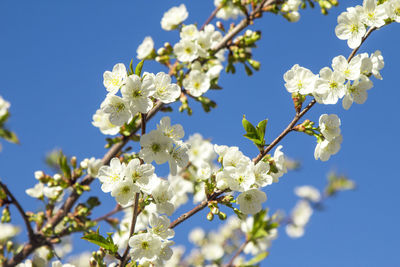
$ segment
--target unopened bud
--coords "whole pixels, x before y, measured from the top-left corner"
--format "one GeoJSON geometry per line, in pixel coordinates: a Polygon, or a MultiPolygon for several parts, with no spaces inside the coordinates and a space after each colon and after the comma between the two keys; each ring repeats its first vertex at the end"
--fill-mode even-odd
{"type": "Polygon", "coordinates": [[[43,171],[36,171],[34,174],[34,175],[37,180],[41,180],[41,179],[45,178],[45,175],[43,171]]]}
{"type": "Polygon", "coordinates": [[[77,159],[74,155],[73,158],[72,156],[70,162],[72,167],[75,168],[76,168],[77,164],[77,159]]]}
{"type": "Polygon", "coordinates": [[[212,221],[214,217],[214,214],[210,211],[207,215],[207,220],[212,221]]]}
{"type": "Polygon", "coordinates": [[[228,217],[227,216],[225,213],[221,212],[219,212],[218,215],[220,220],[224,220],[228,217]]]}
{"type": "Polygon", "coordinates": [[[217,21],[216,23],[217,29],[218,27],[221,31],[225,32],[225,29],[223,23],[221,21],[217,21]]]}

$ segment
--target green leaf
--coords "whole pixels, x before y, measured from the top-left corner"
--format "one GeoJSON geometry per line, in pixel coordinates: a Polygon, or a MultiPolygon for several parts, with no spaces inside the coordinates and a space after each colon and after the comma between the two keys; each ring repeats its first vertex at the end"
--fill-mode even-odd
{"type": "Polygon", "coordinates": [[[243,116],[242,123],[242,124],[246,132],[247,133],[243,135],[250,140],[259,148],[263,148],[265,144],[264,135],[265,137],[265,131],[267,123],[267,120],[260,121],[256,128],[243,116]]]}
{"type": "Polygon", "coordinates": [[[70,178],[71,178],[71,170],[68,164],[68,161],[66,156],[60,150],[59,164],[60,168],[63,173],[65,177],[70,178]]]}
{"type": "Polygon", "coordinates": [[[144,62],[144,60],[140,61],[137,65],[135,69],[135,74],[140,77],[141,75],[142,70],[144,62]]]}
{"type": "Polygon", "coordinates": [[[243,126],[246,132],[247,132],[246,135],[250,137],[250,136],[254,136],[256,137],[258,133],[257,132],[256,128],[244,117],[246,116],[243,116],[242,123],[243,126]]]}
{"type": "Polygon", "coordinates": [[[266,128],[268,120],[269,119],[265,119],[265,120],[260,121],[257,126],[257,131],[260,138],[260,140],[265,141],[264,139],[265,135],[266,128]]]}
{"type": "Polygon", "coordinates": [[[99,229],[96,229],[98,230],[94,233],[90,233],[86,234],[82,237],[81,238],[97,245],[113,253],[113,254],[117,252],[118,248],[118,246],[113,243],[113,239],[111,237],[111,233],[110,235],[109,233],[107,238],[105,238],[99,234],[99,229]]]}
{"type": "Polygon", "coordinates": [[[0,117],[0,126],[4,124],[7,120],[8,119],[10,114],[9,114],[8,110],[4,115],[0,117]]]}
{"type": "Polygon", "coordinates": [[[6,129],[0,129],[0,137],[1,137],[8,141],[12,143],[19,144],[19,142],[18,138],[15,133],[12,132],[6,129]]]}
{"type": "Polygon", "coordinates": [[[129,71],[130,69],[129,74],[133,74],[134,73],[133,68],[133,59],[132,59],[129,66],[129,71]]]}
{"type": "Polygon", "coordinates": [[[245,263],[245,266],[254,265],[260,262],[266,258],[269,254],[269,252],[267,251],[263,252],[262,252],[257,255],[250,260],[245,263]]]}

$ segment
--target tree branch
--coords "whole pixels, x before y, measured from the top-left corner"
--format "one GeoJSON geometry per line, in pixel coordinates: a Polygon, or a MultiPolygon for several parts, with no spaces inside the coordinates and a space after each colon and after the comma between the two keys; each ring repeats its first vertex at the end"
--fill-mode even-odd
{"type": "Polygon", "coordinates": [[[246,242],[243,242],[241,246],[238,249],[229,262],[225,265],[223,266],[226,267],[232,267],[235,259],[241,254],[246,246],[250,241],[247,237],[245,241],[246,242]]]}
{"type": "Polygon", "coordinates": [[[30,243],[31,242],[34,242],[35,233],[24,210],[18,201],[11,192],[6,185],[1,182],[0,181],[0,185],[11,200],[11,203],[14,204],[21,215],[23,219],[27,229],[30,243]]]}

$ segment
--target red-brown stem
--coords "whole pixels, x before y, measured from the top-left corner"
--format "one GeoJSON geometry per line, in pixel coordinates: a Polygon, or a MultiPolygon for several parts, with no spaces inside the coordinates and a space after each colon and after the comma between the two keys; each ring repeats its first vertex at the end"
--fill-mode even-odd
{"type": "Polygon", "coordinates": [[[221,6],[217,6],[210,15],[201,27],[200,30],[201,31],[213,20],[217,13],[221,8],[221,6]]]}
{"type": "MultiPolygon", "coordinates": [[[[133,213],[130,230],[129,239],[133,234],[134,232],[138,214],[138,206],[140,193],[136,193],[135,197],[135,201],[133,209],[133,213]]],[[[124,253],[122,257],[120,266],[125,266],[128,260],[129,245],[128,243],[124,253]]]]}
{"type": "Polygon", "coordinates": [[[32,242],[35,236],[35,234],[30,223],[28,218],[24,210],[18,201],[11,192],[6,185],[1,182],[0,181],[0,186],[2,187],[6,194],[11,200],[11,203],[15,205],[18,211],[21,215],[23,219],[27,229],[29,238],[29,241],[32,242]]]}
{"type": "Polygon", "coordinates": [[[234,254],[229,262],[225,265],[223,266],[226,267],[233,267],[234,260],[241,254],[246,246],[250,241],[247,237],[246,239],[238,249],[235,254],[234,254]]]}
{"type": "Polygon", "coordinates": [[[191,210],[183,214],[170,224],[169,228],[174,228],[178,225],[192,216],[203,209],[207,206],[209,202],[214,200],[219,196],[225,192],[223,191],[217,191],[210,196],[209,199],[205,200],[199,204],[191,210]]]}

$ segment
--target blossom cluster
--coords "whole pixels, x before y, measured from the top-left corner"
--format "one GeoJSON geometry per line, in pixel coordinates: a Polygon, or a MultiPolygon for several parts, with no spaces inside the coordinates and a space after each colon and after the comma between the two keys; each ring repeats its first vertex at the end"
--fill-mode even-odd
{"type": "Polygon", "coordinates": [[[329,114],[322,114],[319,119],[319,128],[322,135],[317,137],[318,142],[314,152],[314,156],[316,160],[321,159],[321,161],[325,161],[329,160],[330,156],[336,154],[340,149],[342,141],[342,137],[340,128],[341,122],[338,116],[335,114],[327,115],[329,114]]]}
{"type": "Polygon", "coordinates": [[[301,186],[295,188],[295,194],[301,198],[296,205],[293,210],[290,217],[290,221],[286,227],[286,232],[290,237],[294,238],[298,238],[304,235],[304,229],[308,222],[313,212],[313,208],[312,208],[311,204],[318,204],[321,200],[321,195],[318,189],[311,186],[301,186]]]}
{"type": "Polygon", "coordinates": [[[368,27],[379,28],[383,26],[390,21],[400,22],[400,16],[398,11],[400,6],[399,0],[378,1],[374,0],[364,0],[362,6],[358,5],[354,7],[350,7],[337,18],[338,24],[335,30],[337,37],[342,40],[346,40],[349,47],[353,49],[359,46],[366,32],[368,27]]]}
{"type": "Polygon", "coordinates": [[[162,71],[156,74],[150,73],[144,73],[142,78],[135,74],[128,75],[125,65],[120,63],[114,66],[112,72],[108,71],[104,72],[104,85],[109,93],[107,95],[100,108],[93,117],[93,125],[99,128],[103,134],[115,135],[124,124],[130,122],[137,113],[147,114],[153,108],[155,99],[164,103],[172,103],[179,97],[181,92],[180,88],[177,84],[171,83],[171,77],[162,71]],[[120,89],[122,97],[116,95],[120,89]]]}
{"type": "Polygon", "coordinates": [[[252,160],[246,156],[236,147],[219,146],[215,145],[214,147],[215,151],[219,156],[219,161],[223,168],[215,174],[216,185],[220,190],[224,190],[228,189],[242,193],[237,198],[236,202],[240,205],[240,210],[246,214],[254,214],[260,211],[262,207],[261,204],[267,200],[266,194],[258,189],[270,185],[286,172],[285,159],[280,146],[275,150],[274,156],[271,160],[275,171],[272,171],[269,162],[261,161],[256,164],[254,164],[252,160]]]}

